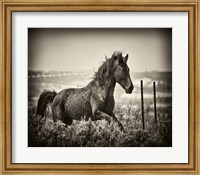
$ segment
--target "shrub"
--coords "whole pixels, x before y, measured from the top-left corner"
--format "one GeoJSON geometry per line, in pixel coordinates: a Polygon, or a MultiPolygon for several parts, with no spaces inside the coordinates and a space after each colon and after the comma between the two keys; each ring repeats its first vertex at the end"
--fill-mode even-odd
{"type": "MultiPolygon", "coordinates": [[[[29,103],[28,114],[29,117],[28,122],[28,143],[29,147],[135,147],[168,146],[172,146],[172,128],[170,114],[166,115],[162,118],[158,118],[158,122],[155,126],[154,119],[152,113],[152,109],[148,106],[145,110],[145,124],[147,130],[143,131],[142,128],[140,108],[133,109],[129,105],[126,109],[119,106],[116,106],[114,113],[118,118],[123,125],[126,132],[124,133],[120,131],[118,125],[112,121],[110,124],[104,120],[94,122],[90,120],[88,121],[73,121],[72,125],[66,127],[65,124],[60,121],[56,123],[53,122],[51,113],[50,109],[46,111],[46,118],[41,119],[40,116],[35,117],[35,112],[36,110],[34,104],[29,103]]],[[[162,109],[160,109],[158,113],[162,114],[162,109]]]]}

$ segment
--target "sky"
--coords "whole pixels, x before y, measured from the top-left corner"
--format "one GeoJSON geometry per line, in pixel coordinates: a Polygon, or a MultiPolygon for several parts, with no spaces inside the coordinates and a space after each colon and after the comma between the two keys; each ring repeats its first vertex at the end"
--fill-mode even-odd
{"type": "Polygon", "coordinates": [[[75,28],[77,29],[69,28],[28,28],[28,69],[35,71],[77,71],[91,70],[95,71],[105,59],[105,54],[109,59],[114,51],[122,51],[123,55],[129,54],[128,64],[131,71],[172,71],[172,32],[171,28],[120,28],[75,28]]]}

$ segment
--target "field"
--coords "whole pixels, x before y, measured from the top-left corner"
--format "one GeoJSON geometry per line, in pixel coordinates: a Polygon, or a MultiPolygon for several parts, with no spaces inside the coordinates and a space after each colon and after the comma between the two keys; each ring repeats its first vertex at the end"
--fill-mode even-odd
{"type": "Polygon", "coordinates": [[[61,122],[53,123],[50,107],[47,108],[46,115],[46,120],[35,116],[37,101],[40,94],[44,89],[54,90],[58,92],[64,88],[75,87],[81,87],[85,85],[91,80],[92,74],[88,72],[32,72],[30,71],[28,81],[28,142],[28,147],[168,147],[172,146],[172,76],[171,72],[133,72],[131,75],[135,88],[132,94],[127,95],[121,87],[117,86],[114,94],[116,103],[114,112],[118,119],[124,125],[125,132],[121,132],[116,123],[112,122],[110,124],[104,120],[94,122],[90,120],[88,121],[73,121],[72,125],[67,127],[61,122]],[[144,86],[145,131],[142,128],[140,81],[143,80],[144,86]],[[157,97],[156,95],[157,103],[157,113],[158,121],[155,125],[154,118],[154,110],[153,101],[152,82],[156,81],[157,97]]]}

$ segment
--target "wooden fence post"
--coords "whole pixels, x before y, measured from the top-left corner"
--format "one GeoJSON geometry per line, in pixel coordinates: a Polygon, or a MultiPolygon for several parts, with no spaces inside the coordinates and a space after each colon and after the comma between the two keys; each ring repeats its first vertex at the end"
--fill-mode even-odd
{"type": "Polygon", "coordinates": [[[155,82],[153,82],[153,86],[154,96],[154,112],[155,122],[157,125],[157,117],[156,104],[156,86],[155,82]]]}
{"type": "Polygon", "coordinates": [[[144,106],[143,93],[143,80],[141,80],[141,102],[142,116],[142,120],[143,130],[145,130],[145,126],[144,115],[144,106]]]}

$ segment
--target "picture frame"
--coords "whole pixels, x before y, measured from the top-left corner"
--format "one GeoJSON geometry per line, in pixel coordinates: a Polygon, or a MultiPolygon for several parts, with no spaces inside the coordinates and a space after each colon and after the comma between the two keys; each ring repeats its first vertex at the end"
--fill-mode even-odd
{"type": "Polygon", "coordinates": [[[0,106],[1,115],[0,122],[1,128],[0,137],[1,141],[0,148],[0,163],[1,161],[0,172],[3,174],[24,174],[28,173],[33,174],[94,174],[98,173],[107,174],[152,174],[157,173],[162,174],[166,174],[170,172],[170,174],[199,174],[199,166],[200,150],[199,146],[200,142],[199,134],[200,130],[199,115],[199,75],[200,71],[199,66],[199,54],[200,50],[198,42],[199,42],[200,33],[199,10],[199,1],[193,0],[191,1],[187,0],[179,2],[174,0],[158,1],[140,1],[140,2],[133,0],[123,1],[116,1],[112,0],[108,1],[85,1],[73,0],[75,1],[65,0],[60,1],[52,0],[43,1],[41,0],[34,1],[14,0],[15,1],[8,0],[6,1],[1,1],[0,5],[2,10],[0,21],[1,27],[1,38],[0,42],[1,50],[1,77],[0,81],[1,85],[1,101],[0,106]],[[12,46],[12,12],[65,12],[67,11],[80,12],[88,12],[88,13],[96,11],[101,12],[127,12],[183,12],[181,11],[188,12],[189,24],[189,44],[188,42],[189,50],[189,117],[188,121],[189,127],[189,163],[157,164],[133,164],[129,163],[121,164],[116,164],[112,163],[106,164],[102,163],[94,164],[83,164],[79,163],[75,164],[39,164],[12,163],[12,141],[11,137],[12,129],[12,88],[12,46]]]}

